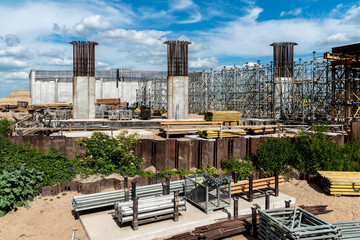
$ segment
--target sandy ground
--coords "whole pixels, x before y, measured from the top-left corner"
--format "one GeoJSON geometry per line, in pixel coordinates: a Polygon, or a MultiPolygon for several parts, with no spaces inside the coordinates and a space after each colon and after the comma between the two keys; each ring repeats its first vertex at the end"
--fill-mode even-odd
{"type": "MultiPolygon", "coordinates": [[[[72,214],[71,198],[79,193],[67,192],[65,195],[60,194],[54,197],[45,197],[36,199],[30,204],[31,208],[29,210],[22,207],[17,211],[0,218],[0,240],[15,239],[41,239],[71,239],[73,229],[79,229],[75,234],[85,240],[87,239],[86,234],[83,229],[79,220],[76,220],[72,214]]],[[[322,192],[316,184],[309,184],[305,181],[292,180],[280,186],[280,191],[297,198],[297,205],[315,205],[324,204],[329,205],[328,208],[334,210],[333,212],[319,216],[324,220],[330,222],[353,221],[360,221],[360,213],[358,210],[360,207],[360,198],[343,196],[341,197],[329,196],[322,192]]],[[[248,240],[253,238],[246,236],[235,236],[227,239],[238,240],[248,240]]]]}
{"type": "Polygon", "coordinates": [[[72,196],[79,195],[78,193],[72,192],[67,192],[66,195],[60,194],[54,197],[44,197],[37,199],[30,203],[31,208],[27,209],[21,206],[17,211],[0,218],[0,240],[31,239],[35,240],[50,239],[71,239],[73,229],[78,229],[75,235],[80,237],[84,240],[87,240],[86,234],[79,220],[76,220],[72,214],[72,207],[71,202],[72,196]]]}

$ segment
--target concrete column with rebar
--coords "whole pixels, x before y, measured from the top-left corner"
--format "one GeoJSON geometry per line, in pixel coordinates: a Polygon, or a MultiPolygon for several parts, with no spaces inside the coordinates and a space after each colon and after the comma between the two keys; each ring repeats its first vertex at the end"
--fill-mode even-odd
{"type": "Polygon", "coordinates": [[[188,119],[188,46],[192,42],[182,41],[166,41],[165,44],[167,44],[168,60],[168,68],[167,91],[167,109],[168,119],[188,119]]]}
{"type": "Polygon", "coordinates": [[[73,45],[73,119],[95,119],[95,83],[95,45],[98,45],[98,43],[89,41],[74,41],[69,43],[73,45]]]}

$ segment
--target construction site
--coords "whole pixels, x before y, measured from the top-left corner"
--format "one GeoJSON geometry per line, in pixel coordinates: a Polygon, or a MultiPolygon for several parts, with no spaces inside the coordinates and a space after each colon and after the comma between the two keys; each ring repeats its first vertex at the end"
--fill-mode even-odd
{"type": "MultiPolygon", "coordinates": [[[[222,163],[228,159],[237,159],[241,162],[249,157],[257,156],[259,147],[272,139],[287,138],[296,143],[298,134],[311,134],[315,132],[315,125],[327,125],[326,138],[341,146],[352,141],[357,141],[360,130],[360,44],[333,47],[328,53],[314,53],[310,60],[295,59],[297,42],[274,42],[268,46],[273,49],[273,61],[266,63],[246,64],[242,66],[193,72],[188,71],[188,50],[192,43],[187,41],[166,41],[168,71],[144,71],[121,68],[99,71],[95,71],[95,49],[99,43],[90,41],[72,41],[73,53],[73,71],[31,70],[29,74],[30,96],[17,102],[0,103],[0,113],[13,117],[12,131],[7,137],[11,142],[22,145],[30,143],[35,149],[46,152],[55,147],[70,160],[88,151],[77,143],[78,139],[89,138],[95,132],[101,131],[114,138],[123,131],[136,134],[140,139],[131,151],[143,160],[141,168],[152,171],[157,177],[114,175],[75,180],[41,188],[41,197],[53,197],[62,195],[66,201],[66,218],[75,223],[64,231],[72,227],[72,239],[317,239],[360,239],[360,215],[351,211],[359,206],[360,173],[356,172],[338,171],[318,171],[315,175],[293,171],[285,173],[267,172],[262,169],[253,170],[241,180],[238,171],[222,171],[218,177],[211,176],[210,169],[224,169],[222,163]],[[160,177],[160,171],[181,169],[195,173],[160,177]],[[200,169],[205,169],[205,173],[195,172],[200,169]],[[80,229],[77,233],[74,226],[80,229]]],[[[15,216],[11,216],[12,224],[17,221],[15,216]]]]}

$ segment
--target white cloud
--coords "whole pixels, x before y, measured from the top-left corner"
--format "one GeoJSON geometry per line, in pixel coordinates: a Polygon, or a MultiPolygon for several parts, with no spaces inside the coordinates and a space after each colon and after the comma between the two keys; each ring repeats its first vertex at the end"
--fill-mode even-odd
{"type": "Polygon", "coordinates": [[[171,33],[170,31],[142,30],[144,31],[131,30],[119,29],[115,29],[117,30],[112,30],[104,32],[99,33],[90,39],[97,41],[108,42],[112,42],[121,41],[133,45],[141,45],[156,46],[163,45],[163,41],[166,41],[165,36],[171,33]]]}
{"type": "MultiPolygon", "coordinates": [[[[341,42],[341,44],[347,44],[360,41],[359,32],[354,26],[344,23],[344,20],[332,18],[319,19],[311,18],[297,18],[277,20],[257,21],[262,11],[261,8],[255,7],[248,10],[246,16],[243,16],[234,21],[230,22],[226,25],[212,30],[203,34],[202,41],[203,46],[211,48],[208,51],[214,56],[259,57],[272,56],[272,48],[268,45],[274,42],[297,42],[299,45],[295,47],[295,54],[308,54],[314,51],[325,51],[334,46],[334,42],[341,42]]],[[[352,8],[347,16],[357,16],[355,9],[358,8],[352,8]]],[[[358,24],[360,25],[360,19],[358,24]]]]}
{"type": "Polygon", "coordinates": [[[212,57],[208,58],[202,58],[204,59],[199,58],[195,60],[189,60],[189,68],[199,69],[204,68],[209,68],[213,67],[217,65],[218,61],[215,57],[212,57]]]}
{"type": "Polygon", "coordinates": [[[25,72],[14,72],[7,74],[5,77],[8,79],[22,79],[26,78],[26,80],[29,76],[29,73],[25,72]]]}
{"type": "Polygon", "coordinates": [[[6,35],[5,35],[3,39],[6,43],[7,46],[12,47],[17,46],[20,42],[20,41],[19,37],[13,34],[8,34],[6,35]]]}
{"type": "Polygon", "coordinates": [[[259,7],[255,7],[246,9],[247,11],[247,15],[244,16],[239,18],[239,21],[250,23],[254,23],[257,20],[259,16],[263,11],[263,9],[259,7]]]}
{"type": "Polygon", "coordinates": [[[192,8],[197,5],[191,0],[171,0],[170,3],[171,10],[183,10],[187,9],[192,8]]]}
{"type": "Polygon", "coordinates": [[[63,35],[76,36],[86,36],[97,32],[98,31],[103,31],[108,30],[114,28],[113,24],[109,21],[104,19],[102,16],[98,15],[93,15],[86,18],[83,18],[81,21],[70,28],[64,25],[60,26],[57,22],[53,24],[53,29],[54,31],[62,34],[63,35]]]}
{"type": "Polygon", "coordinates": [[[345,16],[342,22],[342,23],[346,24],[350,24],[359,25],[360,21],[360,6],[353,5],[345,14],[345,16]]]}
{"type": "Polygon", "coordinates": [[[177,22],[180,24],[184,24],[195,23],[201,21],[203,19],[201,14],[199,13],[201,12],[195,12],[189,19],[177,22]]]}
{"type": "Polygon", "coordinates": [[[27,63],[26,62],[17,60],[13,58],[7,57],[0,57],[0,71],[8,72],[13,71],[17,69],[22,69],[26,67],[27,65],[27,63]]]}
{"type": "Polygon", "coordinates": [[[296,9],[289,11],[285,12],[287,11],[282,11],[280,14],[281,17],[290,15],[297,16],[301,14],[302,12],[302,8],[296,8],[296,9]]]}
{"type": "Polygon", "coordinates": [[[51,57],[58,58],[64,55],[64,53],[61,49],[57,48],[45,48],[37,50],[37,54],[40,56],[51,57]]]}
{"type": "Polygon", "coordinates": [[[0,57],[13,57],[19,59],[28,59],[33,58],[33,54],[31,53],[27,47],[23,46],[16,46],[14,47],[7,47],[3,49],[0,49],[0,57]]]}
{"type": "Polygon", "coordinates": [[[73,64],[73,60],[71,59],[55,58],[53,59],[51,59],[48,63],[48,65],[61,66],[69,66],[73,64]]]}

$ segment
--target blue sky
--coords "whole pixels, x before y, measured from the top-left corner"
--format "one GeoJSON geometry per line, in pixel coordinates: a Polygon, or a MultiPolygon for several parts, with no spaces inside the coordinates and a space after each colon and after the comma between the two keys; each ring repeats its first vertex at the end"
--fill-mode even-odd
{"type": "Polygon", "coordinates": [[[314,50],[320,56],[323,52],[330,51],[331,47],[360,42],[360,1],[310,0],[275,1],[263,0],[214,1],[178,0],[140,0],[82,0],[76,1],[64,0],[60,1],[40,0],[1,0],[0,5],[0,98],[16,90],[29,89],[28,76],[30,69],[47,70],[72,70],[72,47],[68,42],[75,40],[88,40],[97,41],[100,45],[96,47],[96,69],[127,68],[142,70],[166,70],[166,46],[162,43],[167,40],[187,40],[193,42],[189,47],[189,70],[194,71],[233,65],[241,66],[247,62],[255,62],[259,60],[263,63],[269,63],[272,58],[272,48],[268,45],[273,42],[286,41],[296,42],[300,45],[295,47],[295,58],[310,59],[314,50]]]}

